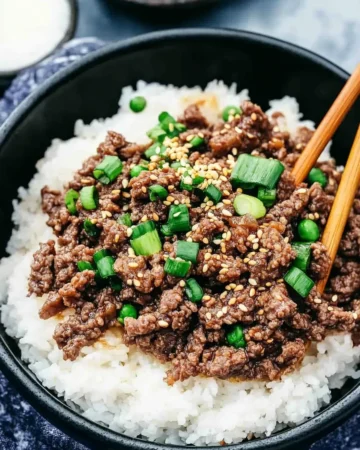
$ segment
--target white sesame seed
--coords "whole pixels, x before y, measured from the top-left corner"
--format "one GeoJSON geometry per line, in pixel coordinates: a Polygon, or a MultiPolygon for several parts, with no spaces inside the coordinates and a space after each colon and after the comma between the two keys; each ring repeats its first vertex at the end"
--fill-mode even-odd
{"type": "Polygon", "coordinates": [[[245,305],[241,304],[240,303],[239,308],[240,310],[244,312],[248,312],[248,309],[245,305]]]}

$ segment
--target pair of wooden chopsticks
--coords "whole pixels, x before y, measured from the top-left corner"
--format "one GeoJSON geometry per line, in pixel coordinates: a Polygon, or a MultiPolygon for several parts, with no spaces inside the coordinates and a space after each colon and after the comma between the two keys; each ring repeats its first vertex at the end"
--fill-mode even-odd
{"type": "MultiPolygon", "coordinates": [[[[305,180],[308,174],[318,159],[321,153],[354,103],[360,95],[360,65],[359,63],[354,72],[347,82],[318,127],[303,152],[300,156],[292,172],[295,178],[296,186],[305,180]]],[[[360,125],[358,130],[347,161],[322,238],[322,242],[327,249],[333,265],[341,239],[360,181],[360,125]]],[[[317,288],[321,294],[324,290],[330,273],[318,283],[317,288]]]]}

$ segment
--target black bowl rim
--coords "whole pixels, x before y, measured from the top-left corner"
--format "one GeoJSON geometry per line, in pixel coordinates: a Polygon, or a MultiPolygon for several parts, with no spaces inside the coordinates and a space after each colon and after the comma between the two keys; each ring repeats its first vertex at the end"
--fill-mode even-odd
{"type": "MultiPolygon", "coordinates": [[[[345,82],[349,76],[347,72],[328,60],[314,53],[299,46],[271,37],[257,33],[245,31],[216,28],[185,28],[150,33],[109,45],[86,56],[53,76],[28,97],[10,116],[0,129],[0,149],[11,133],[23,119],[27,113],[54,89],[58,88],[73,76],[104,59],[108,59],[112,54],[127,53],[142,48],[150,47],[158,44],[165,40],[169,41],[203,38],[222,38],[236,41],[241,40],[255,42],[268,47],[276,47],[286,52],[295,53],[298,57],[308,59],[336,75],[345,82]]],[[[64,404],[54,393],[47,391],[23,363],[18,362],[1,335],[0,356],[0,367],[4,372],[17,386],[24,397],[52,421],[64,424],[75,433],[82,434],[108,444],[119,445],[138,450],[183,449],[184,446],[155,443],[127,436],[109,429],[87,419],[64,404]]],[[[314,417],[299,425],[262,439],[224,446],[236,450],[274,449],[284,448],[291,442],[298,444],[313,441],[317,436],[327,434],[359,408],[360,384],[353,388],[343,397],[323,410],[314,417]]],[[[218,446],[201,446],[199,450],[218,449],[218,446]]]]}
{"type": "Polygon", "coordinates": [[[78,19],[78,5],[77,0],[66,0],[70,8],[70,18],[68,27],[63,37],[54,48],[45,55],[33,63],[29,65],[10,71],[0,71],[0,78],[9,79],[13,78],[19,73],[42,62],[50,56],[64,44],[70,40],[74,37],[77,25],[78,19]]]}

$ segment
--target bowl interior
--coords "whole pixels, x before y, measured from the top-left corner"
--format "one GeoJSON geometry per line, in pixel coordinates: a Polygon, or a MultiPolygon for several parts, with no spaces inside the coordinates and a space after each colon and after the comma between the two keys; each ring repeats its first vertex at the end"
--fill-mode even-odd
{"type": "MultiPolygon", "coordinates": [[[[4,256],[6,244],[11,234],[12,199],[16,198],[18,187],[27,185],[35,171],[35,164],[41,157],[53,138],[69,139],[72,135],[75,119],[82,118],[86,123],[97,117],[106,117],[115,113],[122,87],[135,84],[138,79],[176,85],[205,85],[213,79],[221,79],[228,84],[236,82],[239,89],[248,88],[252,100],[267,108],[269,100],[287,95],[296,97],[299,101],[301,110],[305,117],[318,123],[345,82],[346,75],[343,71],[309,53],[280,42],[249,34],[217,30],[211,31],[162,33],[138,39],[130,44],[118,44],[85,58],[86,63],[80,62],[58,75],[43,89],[25,104],[4,126],[0,133],[0,189],[1,193],[0,220],[2,232],[0,236],[0,257],[4,256]]],[[[340,165],[344,163],[357,128],[360,106],[358,102],[335,135],[332,154],[340,165]]],[[[18,370],[25,370],[14,341],[5,335],[3,328],[1,340],[13,354],[18,370]]],[[[339,396],[343,395],[355,385],[349,382],[339,396]]],[[[243,443],[239,448],[249,446],[243,443]]]]}

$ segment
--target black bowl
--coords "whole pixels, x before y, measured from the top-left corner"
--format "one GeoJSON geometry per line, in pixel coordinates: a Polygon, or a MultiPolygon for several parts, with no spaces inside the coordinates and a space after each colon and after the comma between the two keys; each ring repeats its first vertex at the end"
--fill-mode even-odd
{"type": "MultiPolygon", "coordinates": [[[[26,185],[34,174],[36,161],[41,157],[53,137],[71,138],[75,120],[80,117],[87,122],[94,118],[108,116],[116,112],[118,99],[123,86],[135,83],[139,79],[179,85],[204,85],[215,78],[222,79],[227,83],[238,82],[239,88],[248,87],[254,101],[265,107],[268,100],[288,95],[297,97],[305,117],[319,122],[346,81],[348,74],[333,64],[310,52],[290,44],[264,36],[245,32],[221,30],[196,29],[154,33],[112,45],[90,55],[54,76],[21,105],[0,130],[0,220],[1,226],[0,241],[1,257],[5,254],[5,246],[11,232],[12,199],[16,197],[18,187],[26,185]]],[[[121,435],[88,420],[72,410],[52,392],[42,387],[21,359],[17,344],[1,329],[0,352],[1,368],[29,402],[50,421],[70,435],[94,448],[113,449],[127,448],[154,450],[176,447],[155,444],[121,435]]],[[[350,380],[335,397],[332,404],[301,425],[266,438],[231,446],[237,450],[304,448],[322,434],[329,432],[357,409],[360,402],[360,386],[350,380]]],[[[334,139],[334,155],[341,164],[345,161],[358,125],[360,106],[359,101],[339,129],[334,139]]]]}

